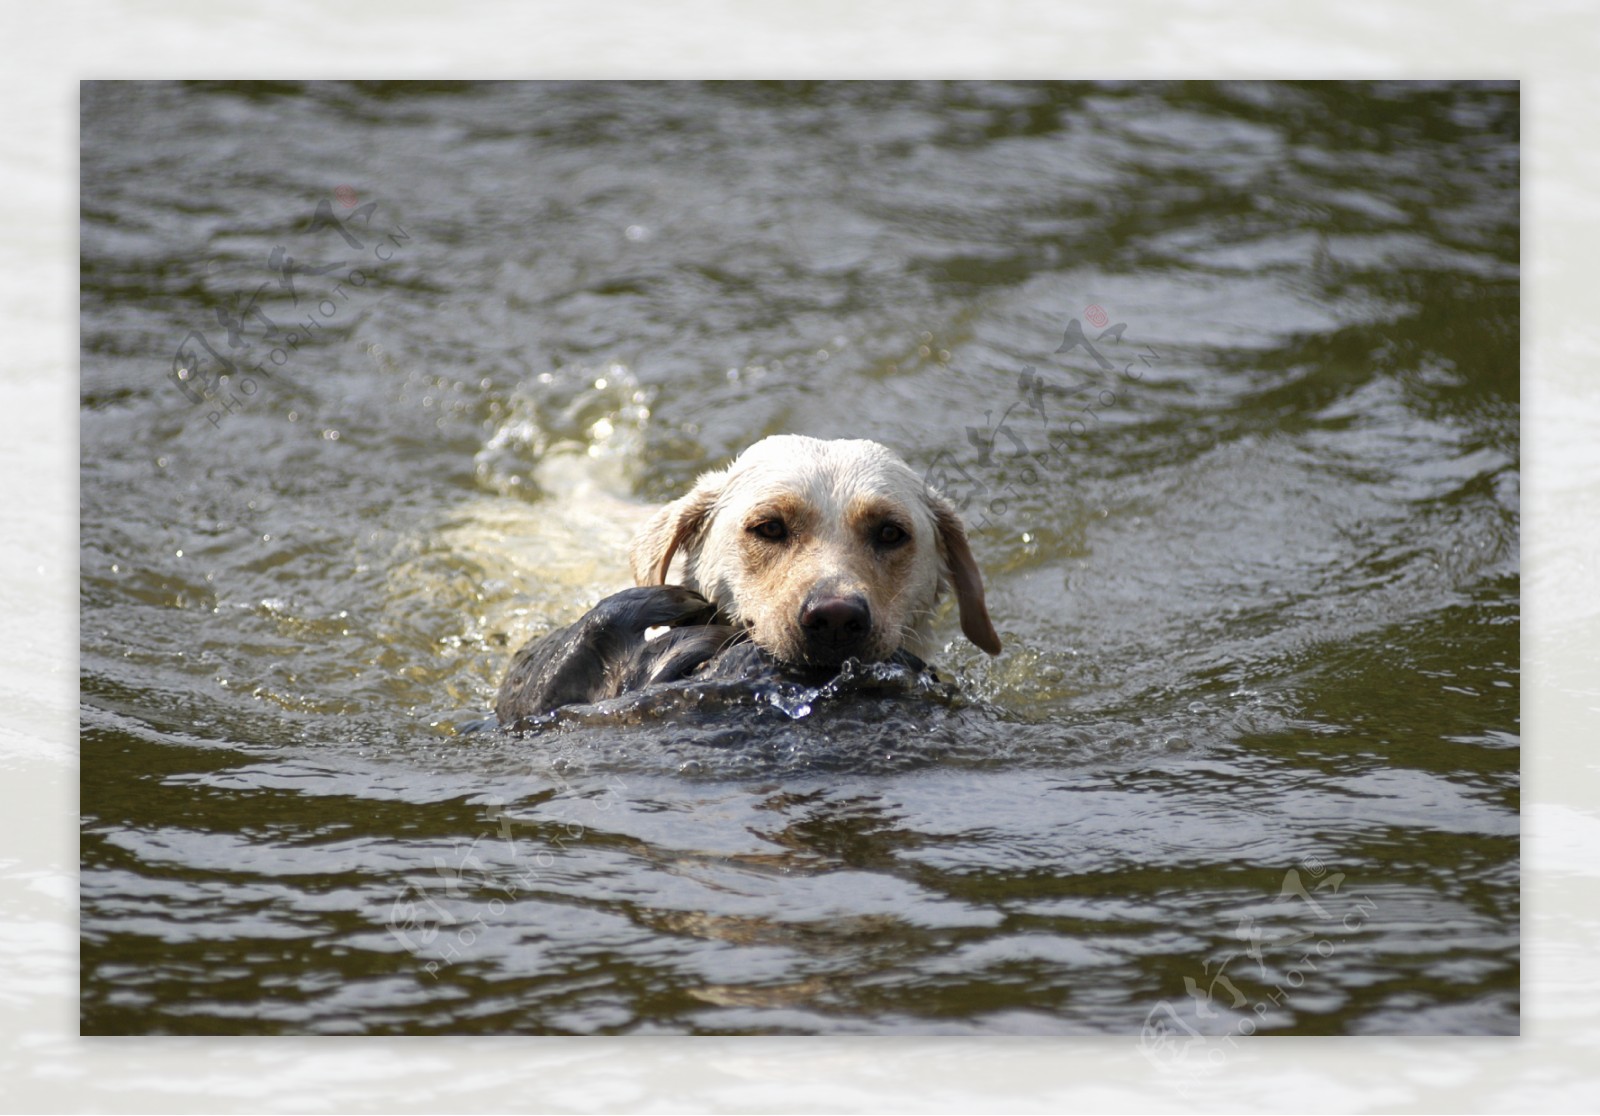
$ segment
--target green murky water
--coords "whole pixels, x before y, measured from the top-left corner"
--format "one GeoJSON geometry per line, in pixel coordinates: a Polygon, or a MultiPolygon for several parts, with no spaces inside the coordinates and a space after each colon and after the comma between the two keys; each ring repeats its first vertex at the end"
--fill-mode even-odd
{"type": "Polygon", "coordinates": [[[82,101],[82,1027],[86,1033],[1141,1033],[1157,1060],[1223,1060],[1241,1033],[1516,1033],[1519,1023],[1519,103],[1515,85],[602,85],[558,86],[84,86],[82,101]],[[754,439],[781,431],[885,441],[963,500],[1006,654],[990,661],[944,623],[960,709],[838,707],[766,726],[578,725],[531,740],[457,731],[485,711],[514,646],[622,585],[626,511],[671,496],[754,439]]]}

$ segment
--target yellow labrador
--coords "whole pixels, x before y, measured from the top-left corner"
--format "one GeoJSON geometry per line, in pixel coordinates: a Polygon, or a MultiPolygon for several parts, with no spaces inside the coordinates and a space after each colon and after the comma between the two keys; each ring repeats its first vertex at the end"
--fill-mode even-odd
{"type": "Polygon", "coordinates": [[[629,558],[637,585],[666,584],[674,557],[682,557],[682,576],[675,581],[706,596],[729,622],[747,630],[750,639],[781,661],[812,666],[833,666],[850,657],[880,662],[902,649],[926,659],[933,611],[946,583],[956,594],[963,634],[984,651],[997,655],[1002,647],[987,613],[983,585],[960,518],[948,500],[931,490],[898,455],[874,441],[771,436],[750,447],[725,469],[704,474],[688,494],[660,510],[633,541],[629,558]]]}
{"type": "Polygon", "coordinates": [[[933,610],[946,584],[955,589],[963,633],[988,654],[1002,649],[986,609],[982,582],[957,512],[894,454],[878,443],[775,435],[750,447],[727,468],[702,475],[688,494],[656,512],[631,543],[629,559],[637,586],[605,598],[576,623],[530,641],[515,656],[496,700],[498,723],[514,729],[562,706],[600,701],[658,683],[688,679],[751,678],[750,670],[832,670],[851,658],[866,662],[896,661],[925,669],[933,610]]]}

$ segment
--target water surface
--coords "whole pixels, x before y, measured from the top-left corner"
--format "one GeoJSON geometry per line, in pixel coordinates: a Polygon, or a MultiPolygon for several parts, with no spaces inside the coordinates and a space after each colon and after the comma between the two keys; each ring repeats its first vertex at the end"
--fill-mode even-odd
{"type": "Polygon", "coordinates": [[[1499,1034],[1518,1031],[1519,465],[1518,95],[1514,86],[1132,85],[85,85],[82,101],[82,1027],[86,1033],[1141,1033],[1156,1059],[1221,1061],[1242,1033],[1499,1034]],[[883,440],[963,502],[1005,654],[991,661],[942,621],[959,702],[825,702],[801,717],[569,722],[531,738],[475,732],[514,648],[627,582],[622,550],[635,517],[761,436],[779,431],[883,440]]]}

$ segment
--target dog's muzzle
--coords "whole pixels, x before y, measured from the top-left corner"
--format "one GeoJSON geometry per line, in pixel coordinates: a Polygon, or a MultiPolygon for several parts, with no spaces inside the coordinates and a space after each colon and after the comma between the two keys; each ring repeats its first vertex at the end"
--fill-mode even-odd
{"type": "Polygon", "coordinates": [[[872,616],[867,598],[860,593],[840,594],[818,590],[807,596],[800,611],[799,625],[803,635],[806,658],[812,663],[834,665],[849,657],[862,655],[869,646],[872,632],[872,616]]]}

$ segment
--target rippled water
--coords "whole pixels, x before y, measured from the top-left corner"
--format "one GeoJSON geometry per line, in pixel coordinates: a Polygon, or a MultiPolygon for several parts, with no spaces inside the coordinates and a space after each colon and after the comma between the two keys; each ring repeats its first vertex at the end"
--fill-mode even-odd
{"type": "Polygon", "coordinates": [[[1206,85],[88,86],[82,96],[82,1025],[84,1032],[1139,1033],[1162,1063],[1224,1060],[1241,1033],[1514,1033],[1519,1029],[1518,102],[1515,87],[1206,85]],[[1005,654],[992,661],[943,624],[957,702],[846,695],[794,716],[572,718],[532,737],[461,731],[485,714],[514,647],[627,583],[622,551],[637,516],[765,433],[884,440],[963,500],[1005,654]]]}

